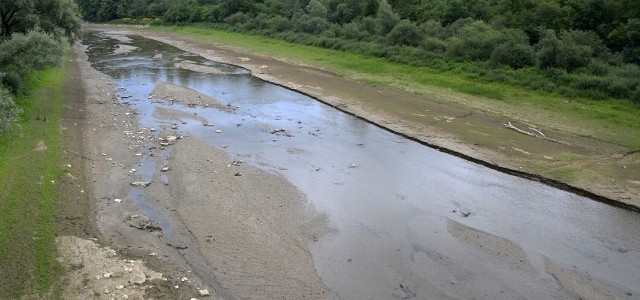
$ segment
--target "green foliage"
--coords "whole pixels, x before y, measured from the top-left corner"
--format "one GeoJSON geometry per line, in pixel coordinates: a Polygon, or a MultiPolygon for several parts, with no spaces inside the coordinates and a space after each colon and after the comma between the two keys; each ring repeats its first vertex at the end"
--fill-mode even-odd
{"type": "Polygon", "coordinates": [[[391,5],[385,0],[381,0],[377,14],[376,18],[377,22],[377,30],[378,34],[383,35],[387,34],[397,25],[400,20],[399,15],[393,11],[391,5]]]}
{"type": "Polygon", "coordinates": [[[419,28],[413,23],[406,19],[400,21],[389,33],[387,36],[389,43],[393,45],[399,45],[416,46],[420,45],[422,41],[423,35],[419,28]]]}
{"type": "Polygon", "coordinates": [[[26,34],[17,33],[12,35],[10,39],[0,43],[0,65],[24,75],[31,69],[42,69],[49,66],[54,66],[59,64],[65,48],[66,40],[63,38],[56,39],[53,35],[38,31],[31,31],[26,34]]]}
{"type": "Polygon", "coordinates": [[[16,98],[16,102],[24,110],[18,123],[20,127],[19,134],[10,134],[0,135],[0,184],[3,188],[0,199],[0,248],[0,299],[55,299],[55,295],[51,295],[51,286],[59,282],[62,275],[62,269],[56,258],[56,219],[58,195],[58,186],[52,182],[58,182],[61,175],[60,162],[60,120],[63,102],[62,92],[65,73],[63,68],[33,72],[28,89],[16,98]],[[41,152],[33,152],[35,145],[40,141],[46,144],[47,149],[41,152]],[[38,178],[42,184],[34,184],[34,178],[38,178]],[[36,116],[47,116],[47,120],[43,121],[36,116]]]}
{"type": "MultiPolygon", "coordinates": [[[[19,115],[21,110],[16,105],[13,97],[10,92],[1,85],[0,86],[0,134],[6,133],[10,130],[12,125],[17,119],[19,115]]],[[[0,79],[5,79],[0,73],[0,79]]]]}
{"type": "Polygon", "coordinates": [[[491,61],[497,64],[505,65],[510,67],[514,69],[519,69],[524,67],[531,66],[535,65],[535,54],[532,47],[527,44],[517,44],[509,42],[505,42],[497,46],[493,51],[491,55],[491,61]]]}
{"type": "Polygon", "coordinates": [[[0,39],[6,38],[10,37],[13,33],[25,33],[39,27],[40,30],[57,36],[64,36],[72,42],[80,27],[81,20],[78,7],[75,1],[71,0],[0,0],[0,39]]]}
{"type": "Polygon", "coordinates": [[[13,70],[6,70],[5,74],[0,74],[0,86],[3,85],[7,88],[13,93],[17,93],[23,88],[22,79],[20,75],[17,71],[13,70]]]}

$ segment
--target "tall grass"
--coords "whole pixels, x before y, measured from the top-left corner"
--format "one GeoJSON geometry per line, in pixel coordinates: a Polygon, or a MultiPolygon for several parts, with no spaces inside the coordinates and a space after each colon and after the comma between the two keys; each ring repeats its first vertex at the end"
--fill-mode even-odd
{"type": "Polygon", "coordinates": [[[18,299],[22,297],[40,297],[48,292],[53,283],[62,271],[56,259],[55,235],[56,231],[55,218],[57,195],[57,181],[62,172],[60,165],[60,120],[62,108],[65,67],[33,72],[24,92],[16,98],[16,102],[24,111],[12,132],[0,136],[0,191],[0,268],[0,299],[18,299]]]}

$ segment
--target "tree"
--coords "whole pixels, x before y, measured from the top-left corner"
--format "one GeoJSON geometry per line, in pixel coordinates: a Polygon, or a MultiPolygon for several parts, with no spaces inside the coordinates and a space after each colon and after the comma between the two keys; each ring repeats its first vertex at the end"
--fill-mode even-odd
{"type": "Polygon", "coordinates": [[[377,30],[378,34],[385,35],[389,33],[397,24],[400,20],[400,16],[393,11],[391,6],[386,0],[382,0],[379,5],[379,7],[376,18],[377,22],[377,30]]]}
{"type": "Polygon", "coordinates": [[[22,31],[29,27],[29,24],[34,22],[37,18],[34,11],[35,2],[31,0],[0,0],[0,15],[1,23],[0,37],[5,38],[9,36],[14,32],[18,31],[22,31]]]}
{"type": "Polygon", "coordinates": [[[0,38],[6,38],[16,32],[25,33],[37,27],[45,31],[56,35],[61,34],[72,40],[74,36],[79,30],[81,22],[78,5],[72,0],[0,0],[0,16],[1,22],[0,38]]]}
{"type": "Polygon", "coordinates": [[[317,0],[311,0],[307,6],[306,5],[306,10],[308,14],[312,17],[326,18],[327,16],[327,8],[321,3],[317,0]]]}

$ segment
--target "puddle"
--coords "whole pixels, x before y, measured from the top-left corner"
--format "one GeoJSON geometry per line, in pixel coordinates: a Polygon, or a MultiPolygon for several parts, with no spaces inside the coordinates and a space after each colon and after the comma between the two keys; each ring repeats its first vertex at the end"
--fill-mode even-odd
{"type": "MultiPolygon", "coordinates": [[[[583,271],[600,280],[636,295],[640,294],[640,215],[600,203],[535,182],[507,175],[437,151],[390,133],[300,94],[252,77],[246,69],[213,62],[164,44],[137,36],[129,36],[129,45],[137,47],[126,54],[113,55],[120,41],[89,32],[84,38],[90,60],[95,68],[113,77],[122,101],[138,109],[142,127],[157,128],[171,124],[153,117],[155,109],[172,109],[195,117],[176,122],[179,135],[201,137],[217,147],[224,148],[232,156],[274,173],[282,174],[305,193],[318,210],[327,214],[336,233],[322,237],[310,246],[318,272],[328,287],[342,298],[423,298],[427,295],[447,297],[509,298],[514,297],[565,297],[551,276],[545,272],[545,259],[567,268],[583,271]],[[163,100],[148,98],[157,82],[166,82],[195,90],[238,109],[232,113],[211,108],[191,107],[163,100]],[[535,274],[513,269],[500,258],[518,254],[535,274]],[[465,236],[482,231],[484,242],[497,244],[489,255],[480,242],[470,242],[465,236]],[[186,60],[191,65],[206,66],[221,72],[198,73],[175,65],[186,60]],[[203,120],[214,126],[203,126],[203,120]]],[[[145,158],[143,174],[156,168],[145,158]]],[[[143,211],[150,203],[136,201],[143,211]]]]}

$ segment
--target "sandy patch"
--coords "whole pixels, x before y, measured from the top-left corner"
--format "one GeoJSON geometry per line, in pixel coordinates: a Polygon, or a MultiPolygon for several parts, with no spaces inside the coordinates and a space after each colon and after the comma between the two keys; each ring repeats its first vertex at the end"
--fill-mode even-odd
{"type": "Polygon", "coordinates": [[[226,72],[220,69],[215,67],[196,64],[195,62],[189,61],[180,61],[182,62],[175,63],[175,67],[202,73],[213,74],[228,74],[228,72],[226,72]]]}
{"type": "Polygon", "coordinates": [[[180,122],[186,122],[190,120],[196,121],[203,124],[208,124],[208,120],[201,116],[188,113],[183,111],[170,109],[168,108],[156,107],[153,113],[153,117],[158,119],[175,121],[180,122]]]}
{"type": "Polygon", "coordinates": [[[284,178],[238,162],[232,162],[225,152],[195,138],[187,138],[175,145],[171,159],[173,165],[178,166],[172,175],[178,182],[180,198],[174,200],[179,215],[196,239],[199,248],[214,270],[221,285],[227,291],[241,299],[325,299],[333,297],[316,273],[307,245],[326,230],[325,216],[315,214],[303,195],[284,178]]]}
{"type": "Polygon", "coordinates": [[[33,150],[33,151],[38,152],[42,152],[48,149],[48,148],[44,142],[45,141],[39,141],[36,146],[33,150]]]}
{"type": "Polygon", "coordinates": [[[173,103],[175,102],[190,106],[212,107],[230,113],[236,111],[236,107],[230,104],[225,105],[219,102],[214,98],[194,90],[177,85],[171,84],[164,82],[157,83],[152,92],[149,99],[163,99],[173,103]]]}

